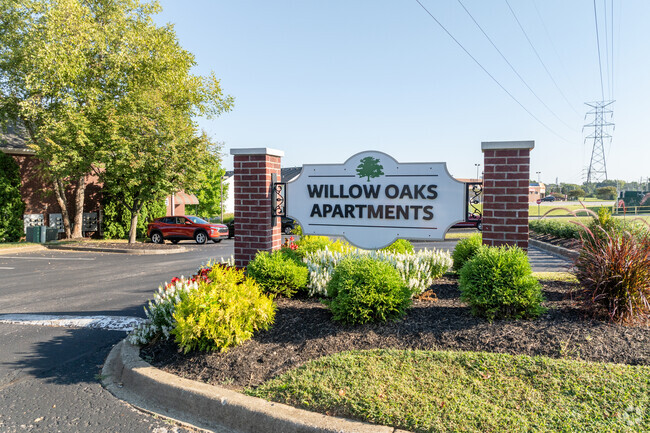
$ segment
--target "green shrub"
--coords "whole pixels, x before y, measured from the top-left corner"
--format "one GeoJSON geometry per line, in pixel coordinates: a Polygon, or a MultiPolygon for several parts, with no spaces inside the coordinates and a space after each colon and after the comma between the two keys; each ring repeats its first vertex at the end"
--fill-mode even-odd
{"type": "Polygon", "coordinates": [[[412,244],[408,240],[402,239],[397,239],[394,243],[382,249],[382,251],[386,251],[399,254],[406,254],[414,252],[414,248],[412,244]]]}
{"type": "Polygon", "coordinates": [[[279,294],[289,298],[300,289],[306,287],[308,280],[308,271],[306,266],[298,263],[290,257],[285,252],[277,251],[270,254],[268,252],[262,251],[257,254],[254,260],[249,263],[247,267],[247,274],[256,281],[262,287],[265,292],[273,294],[279,294]]]}
{"type": "Polygon", "coordinates": [[[532,271],[526,253],[517,247],[491,247],[483,246],[476,253],[462,268],[460,272],[459,287],[461,294],[461,299],[471,306],[473,314],[484,317],[490,321],[502,318],[521,318],[536,317],[545,310],[541,307],[543,300],[540,283],[532,275],[532,271]]]}
{"type": "Polygon", "coordinates": [[[638,233],[634,234],[623,231],[605,217],[583,234],[583,247],[575,264],[576,276],[581,283],[583,299],[587,304],[604,307],[612,321],[623,323],[648,320],[650,316],[650,235],[638,233]]]}
{"type": "Polygon", "coordinates": [[[21,181],[19,167],[12,157],[0,151],[0,242],[18,242],[24,235],[24,227],[23,216],[25,209],[25,205],[22,199],[20,191],[21,181]]]}
{"type": "Polygon", "coordinates": [[[330,299],[323,302],[332,310],[334,320],[350,324],[362,324],[370,322],[384,322],[396,320],[404,316],[411,303],[411,292],[397,270],[387,262],[380,261],[367,257],[346,258],[338,264],[327,286],[327,292],[330,299]]]}
{"type": "Polygon", "coordinates": [[[299,253],[297,249],[293,247],[284,245],[286,246],[281,246],[280,253],[283,255],[287,258],[302,266],[306,266],[306,265],[303,261],[303,256],[299,253]]]}
{"type": "Polygon", "coordinates": [[[457,243],[452,254],[453,268],[457,273],[470,258],[472,257],[482,245],[482,233],[475,233],[469,237],[461,240],[457,243]]]}
{"type": "Polygon", "coordinates": [[[199,284],[198,290],[187,292],[175,307],[174,318],[176,322],[172,333],[180,347],[186,353],[192,350],[210,351],[217,350],[222,352],[251,338],[255,331],[268,329],[275,319],[275,306],[272,299],[263,294],[260,287],[251,279],[244,277],[243,271],[218,266],[214,266],[209,274],[211,282],[199,284]]]}

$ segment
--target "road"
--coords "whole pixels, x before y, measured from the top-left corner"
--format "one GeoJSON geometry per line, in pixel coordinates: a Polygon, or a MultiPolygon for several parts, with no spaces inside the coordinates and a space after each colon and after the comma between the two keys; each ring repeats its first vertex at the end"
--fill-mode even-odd
{"type": "MultiPolygon", "coordinates": [[[[37,432],[150,432],[159,433],[191,431],[150,415],[139,412],[115,398],[102,388],[98,380],[101,367],[111,347],[125,337],[125,332],[99,329],[50,327],[0,323],[0,431],[9,433],[30,431],[37,432]]],[[[190,251],[178,254],[142,256],[53,251],[4,255],[0,252],[0,315],[21,313],[59,315],[92,316],[100,315],[144,317],[143,306],[161,282],[168,281],[175,276],[192,274],[200,264],[212,258],[230,257],[233,252],[233,240],[228,240],[218,244],[198,245],[183,243],[190,251]]]]}

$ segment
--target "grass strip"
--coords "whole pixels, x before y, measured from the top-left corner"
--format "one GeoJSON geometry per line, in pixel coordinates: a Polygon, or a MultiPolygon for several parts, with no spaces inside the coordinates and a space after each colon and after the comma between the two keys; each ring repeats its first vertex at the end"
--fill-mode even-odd
{"type": "Polygon", "coordinates": [[[9,242],[7,243],[0,243],[0,249],[15,248],[21,248],[33,246],[38,245],[42,245],[38,243],[20,242],[9,242]]]}
{"type": "Polygon", "coordinates": [[[446,240],[465,239],[470,237],[474,234],[478,232],[477,231],[473,231],[471,232],[447,232],[445,236],[446,240]]]}
{"type": "Polygon", "coordinates": [[[558,432],[633,432],[650,431],[650,367],[603,363],[479,352],[455,352],[373,350],[344,352],[316,360],[246,392],[262,398],[332,415],[358,419],[418,432],[558,432]]]}

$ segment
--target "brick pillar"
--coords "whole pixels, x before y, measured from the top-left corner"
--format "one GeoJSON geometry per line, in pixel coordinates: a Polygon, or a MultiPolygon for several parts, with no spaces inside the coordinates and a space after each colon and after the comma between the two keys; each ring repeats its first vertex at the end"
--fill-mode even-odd
{"type": "Polygon", "coordinates": [[[272,227],[271,206],[272,174],[277,174],[277,181],[280,181],[282,151],[265,148],[249,148],[245,149],[231,149],[231,153],[234,157],[235,223],[235,263],[237,267],[245,267],[254,257],[258,251],[272,251],[280,248],[281,243],[280,218],[276,216],[276,225],[272,227]]]}
{"type": "Polygon", "coordinates": [[[512,142],[483,142],[481,146],[484,154],[483,207],[483,244],[491,246],[510,245],[515,245],[525,250],[528,250],[528,238],[529,234],[528,219],[530,167],[530,152],[534,147],[534,141],[516,141],[512,142]]]}

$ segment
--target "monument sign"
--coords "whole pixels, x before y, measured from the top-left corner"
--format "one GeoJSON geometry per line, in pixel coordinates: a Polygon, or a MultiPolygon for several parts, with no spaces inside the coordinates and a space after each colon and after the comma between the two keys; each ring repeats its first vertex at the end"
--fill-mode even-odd
{"type": "Polygon", "coordinates": [[[352,156],[344,164],[305,164],[299,177],[287,185],[287,215],[297,220],[303,228],[303,234],[340,235],[356,246],[367,249],[383,248],[398,238],[430,240],[442,240],[450,226],[466,218],[465,184],[453,178],[448,172],[445,163],[400,163],[385,153],[374,151],[367,151],[352,156]]]}

